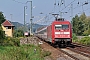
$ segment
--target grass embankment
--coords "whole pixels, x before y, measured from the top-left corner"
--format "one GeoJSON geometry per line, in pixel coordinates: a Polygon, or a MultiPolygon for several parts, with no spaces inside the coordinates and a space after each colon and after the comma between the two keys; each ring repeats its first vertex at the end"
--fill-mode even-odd
{"type": "Polygon", "coordinates": [[[49,55],[52,53],[45,51],[41,51],[43,50],[39,47],[41,46],[29,45],[20,45],[19,39],[17,38],[10,38],[10,37],[0,42],[4,43],[0,45],[0,60],[44,60],[44,57],[49,55]],[[36,50],[35,51],[35,49],[36,49],[36,50]]]}
{"type": "Polygon", "coordinates": [[[0,60],[43,60],[43,57],[42,57],[40,48],[33,45],[24,45],[19,47],[13,46],[0,46],[0,60]],[[36,48],[36,53],[35,51],[36,48]]]}

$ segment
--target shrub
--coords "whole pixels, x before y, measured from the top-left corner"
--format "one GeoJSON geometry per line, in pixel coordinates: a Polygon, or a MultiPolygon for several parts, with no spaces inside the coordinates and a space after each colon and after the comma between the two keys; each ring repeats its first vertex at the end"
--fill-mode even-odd
{"type": "Polygon", "coordinates": [[[3,43],[2,45],[7,46],[20,46],[20,42],[19,38],[15,38],[7,37],[3,40],[2,44],[3,43]]]}
{"type": "Polygon", "coordinates": [[[73,40],[77,39],[76,34],[74,32],[72,38],[73,40]]]}
{"type": "Polygon", "coordinates": [[[78,40],[78,39],[75,33],[74,32],[72,38],[73,42],[77,42],[78,40]]]}
{"type": "Polygon", "coordinates": [[[15,30],[13,34],[14,37],[22,37],[24,32],[22,31],[24,30],[19,29],[17,30],[15,30]]]}
{"type": "Polygon", "coordinates": [[[79,43],[90,46],[90,37],[85,37],[80,40],[79,39],[79,43]]]}
{"type": "Polygon", "coordinates": [[[90,33],[90,28],[89,28],[83,32],[83,36],[88,36],[90,33]]]}

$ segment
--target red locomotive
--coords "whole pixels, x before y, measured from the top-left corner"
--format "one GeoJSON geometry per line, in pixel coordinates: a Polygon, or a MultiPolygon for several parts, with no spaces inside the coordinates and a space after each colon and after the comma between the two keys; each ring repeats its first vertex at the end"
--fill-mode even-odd
{"type": "Polygon", "coordinates": [[[64,19],[55,19],[57,20],[53,21],[51,25],[49,26],[44,27],[38,30],[37,29],[36,35],[40,38],[44,39],[44,40],[53,44],[61,46],[62,45],[68,45],[72,43],[72,30],[71,25],[69,21],[65,21],[64,19]]]}

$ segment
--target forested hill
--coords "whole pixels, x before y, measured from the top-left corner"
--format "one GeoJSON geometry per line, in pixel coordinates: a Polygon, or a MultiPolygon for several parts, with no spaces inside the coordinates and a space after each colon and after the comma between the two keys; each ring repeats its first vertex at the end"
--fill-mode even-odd
{"type": "Polygon", "coordinates": [[[24,27],[22,26],[24,25],[18,22],[10,22],[15,26],[15,30],[16,29],[20,27],[24,27]]]}
{"type": "MultiPolygon", "coordinates": [[[[17,29],[21,27],[24,27],[24,25],[18,22],[11,22],[15,27],[15,29],[17,29]]],[[[33,25],[33,31],[34,31],[38,28],[43,26],[47,26],[46,25],[34,24],[33,25]]],[[[30,24],[29,24],[25,27],[28,29],[30,29],[30,24]]]]}

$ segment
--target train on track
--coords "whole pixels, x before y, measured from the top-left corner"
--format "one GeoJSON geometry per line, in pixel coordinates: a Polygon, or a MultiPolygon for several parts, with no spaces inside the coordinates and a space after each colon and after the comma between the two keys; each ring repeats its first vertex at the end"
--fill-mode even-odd
{"type": "Polygon", "coordinates": [[[61,18],[57,19],[54,19],[56,20],[52,22],[51,25],[37,29],[35,35],[40,38],[46,41],[47,42],[49,42],[54,45],[62,46],[66,46],[71,44],[72,42],[72,30],[71,23],[70,22],[65,20],[61,18]]]}

